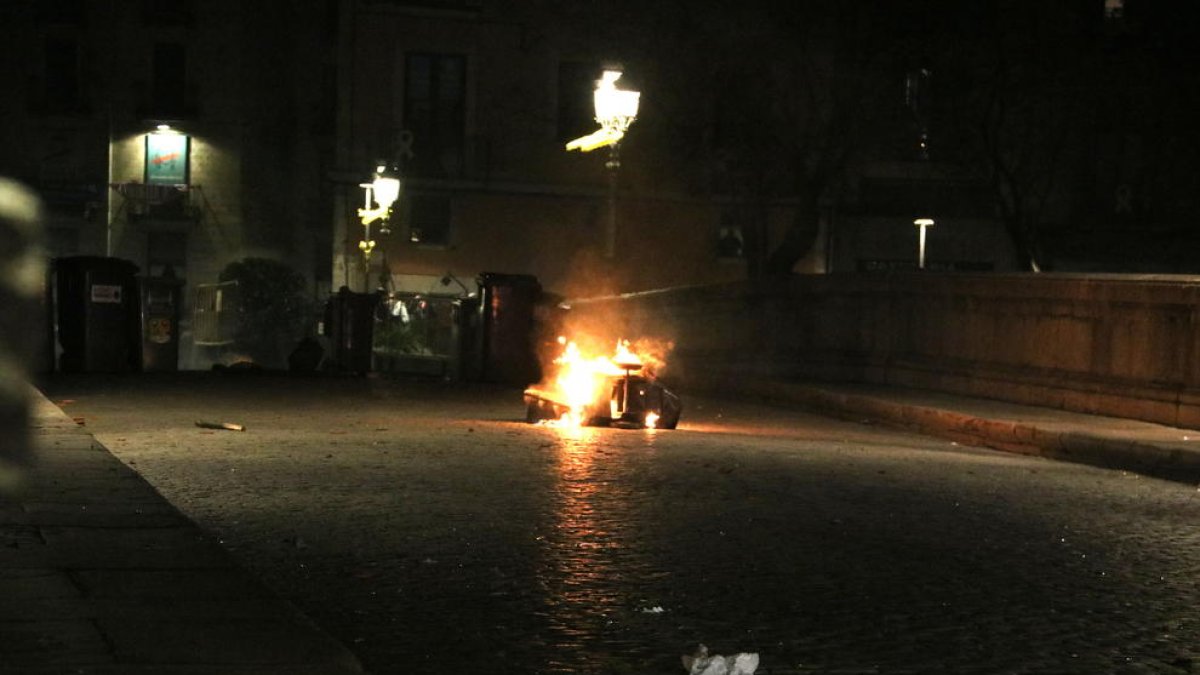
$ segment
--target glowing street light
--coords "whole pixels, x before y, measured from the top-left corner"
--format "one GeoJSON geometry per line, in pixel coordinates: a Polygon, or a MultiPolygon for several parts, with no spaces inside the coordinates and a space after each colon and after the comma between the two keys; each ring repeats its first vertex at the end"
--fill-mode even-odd
{"type": "MultiPolygon", "coordinates": [[[[369,260],[376,243],[371,237],[371,226],[375,221],[389,218],[392,207],[398,199],[401,186],[400,180],[390,173],[384,165],[378,165],[372,182],[359,184],[365,191],[365,200],[363,208],[357,210],[364,229],[363,238],[358,245],[363,254],[364,274],[369,266],[369,260]],[[378,206],[372,207],[373,202],[378,206]]],[[[388,231],[385,226],[380,226],[380,232],[386,234],[388,231]]]]}
{"type": "Polygon", "coordinates": [[[595,120],[602,128],[591,134],[570,141],[565,145],[568,151],[577,149],[586,152],[602,147],[615,145],[621,140],[629,127],[636,119],[640,101],[640,92],[617,89],[615,82],[623,75],[620,71],[606,70],[597,82],[593,96],[594,100],[595,120]]]}
{"type": "Polygon", "coordinates": [[[607,145],[610,155],[605,167],[609,170],[608,213],[605,243],[607,257],[615,256],[616,227],[616,198],[617,176],[620,164],[619,157],[619,144],[629,127],[636,119],[640,101],[640,92],[617,89],[616,82],[622,75],[621,71],[605,70],[597,82],[593,97],[596,121],[602,127],[591,134],[574,139],[566,144],[566,151],[579,150],[585,153],[607,145]]]}
{"type": "Polygon", "coordinates": [[[918,266],[918,269],[925,269],[925,264],[926,232],[926,228],[934,226],[935,221],[928,218],[920,218],[913,221],[914,225],[919,228],[918,266]]]}

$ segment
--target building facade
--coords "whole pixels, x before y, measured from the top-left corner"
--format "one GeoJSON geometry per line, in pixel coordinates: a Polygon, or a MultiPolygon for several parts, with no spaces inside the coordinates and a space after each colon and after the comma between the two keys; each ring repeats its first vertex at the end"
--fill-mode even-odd
{"type": "Polygon", "coordinates": [[[739,250],[718,248],[720,209],[713,206],[713,195],[690,193],[652,153],[660,144],[653,140],[654,116],[662,114],[651,90],[642,95],[645,106],[620,147],[620,169],[608,175],[609,149],[584,154],[566,152],[564,143],[597,128],[592,118],[592,88],[605,66],[621,67],[631,81],[647,72],[640,53],[622,44],[622,31],[612,27],[612,17],[556,8],[547,3],[489,2],[399,2],[348,0],[342,3],[339,85],[338,167],[343,177],[335,199],[333,249],[334,284],[359,289],[386,286],[408,292],[461,292],[457,284],[445,288],[441,280],[450,277],[469,281],[482,272],[533,274],[546,288],[564,295],[583,295],[744,278],[746,264],[739,250]],[[368,235],[353,216],[362,199],[361,184],[378,161],[399,166],[404,186],[389,233],[379,237],[366,280],[358,242],[368,235]]]}
{"type": "MultiPolygon", "coordinates": [[[[929,129],[913,126],[913,102],[905,97],[906,64],[890,64],[871,76],[889,78],[887,98],[864,100],[859,107],[878,105],[874,128],[853,141],[855,156],[828,170],[809,210],[795,165],[818,153],[820,132],[836,123],[826,118],[811,122],[810,138],[793,138],[793,157],[781,152],[775,166],[765,158],[744,172],[745,156],[772,144],[769,130],[754,137],[728,127],[761,127],[765,117],[727,112],[731,80],[753,81],[771,61],[771,39],[788,49],[785,33],[753,24],[761,14],[731,9],[706,15],[694,8],[640,7],[635,3],[565,8],[558,3],[463,0],[343,0],[339,49],[337,161],[339,179],[333,215],[333,286],[431,293],[462,291],[446,278],[470,279],[483,272],[535,274],[547,289],[572,297],[744,279],[807,217],[804,250],[790,259],[792,272],[916,267],[918,236],[914,218],[936,216],[940,225],[929,232],[931,256],[942,269],[1012,269],[1012,247],[998,226],[981,182],[914,150],[929,129]],[[642,110],[619,147],[619,168],[613,176],[609,151],[567,152],[563,143],[597,128],[590,109],[593,84],[607,66],[623,70],[621,84],[642,92],[642,110]],[[372,169],[379,162],[399,167],[405,185],[387,234],[365,229],[354,218],[372,169]],[[366,269],[358,244],[367,237],[377,242],[366,269]],[[719,46],[707,41],[707,34],[726,36],[719,46]],[[738,52],[760,50],[753,58],[739,58],[738,52]]],[[[779,77],[785,80],[807,67],[831,68],[821,56],[786,54],[792,61],[779,77]]],[[[783,81],[778,88],[799,104],[803,87],[783,81]]],[[[836,50],[823,36],[805,36],[817,50],[836,50]]],[[[832,71],[813,79],[832,89],[832,71]]]]}
{"type": "MultiPolygon", "coordinates": [[[[1,70],[0,172],[35,187],[48,205],[51,256],[106,255],[132,260],[147,275],[173,274],[193,287],[215,282],[229,263],[255,256],[284,261],[304,277],[316,301],[341,288],[462,296],[484,272],[534,275],[547,290],[566,298],[738,280],[773,272],[873,271],[914,267],[918,259],[916,218],[932,218],[926,257],[934,269],[1009,270],[1019,265],[985,170],[970,166],[968,145],[951,122],[970,128],[970,96],[989,57],[976,47],[1016,15],[1004,0],[911,15],[903,8],[846,2],[863,12],[850,24],[832,23],[841,3],[805,3],[785,11],[765,2],[721,7],[618,1],[601,5],[513,0],[137,0],[16,0],[0,5],[0,51],[15,67],[1,70]],[[564,143],[595,129],[590,95],[605,68],[622,69],[621,85],[642,92],[641,109],[614,157],[607,149],[568,153],[564,143]],[[358,217],[366,183],[379,163],[397,167],[404,185],[392,218],[365,229],[358,217]],[[378,242],[368,262],[358,246],[364,238],[378,242]],[[855,58],[873,64],[869,73],[848,67],[855,58]]],[[[1048,215],[1066,242],[1106,194],[1121,220],[1146,209],[1155,156],[1117,128],[1095,129],[1093,117],[1066,124],[1079,131],[1060,165],[1048,215]]],[[[1073,41],[1062,81],[1025,79],[1027,92],[1058,91],[1065,99],[1105,101],[1104,124],[1128,127],[1118,116],[1137,108],[1079,65],[1097,54],[1122,67],[1126,79],[1142,80],[1152,63],[1122,57],[1148,38],[1135,11],[1139,4],[1064,1],[1041,22],[1073,41]]]]}
{"type": "MultiPolygon", "coordinates": [[[[46,204],[49,254],[53,257],[84,255],[119,257],[134,262],[144,276],[172,275],[187,282],[185,318],[189,313],[193,287],[216,281],[226,264],[251,256],[285,261],[309,280],[315,292],[328,288],[328,190],[320,190],[333,143],[336,6],[329,3],[241,2],[220,0],[142,1],[67,0],[53,3],[30,0],[0,4],[3,61],[19,66],[0,70],[5,95],[0,106],[5,122],[0,131],[0,172],[35,188],[46,204]]],[[[187,367],[195,356],[185,333],[181,361],[187,367]]]]}

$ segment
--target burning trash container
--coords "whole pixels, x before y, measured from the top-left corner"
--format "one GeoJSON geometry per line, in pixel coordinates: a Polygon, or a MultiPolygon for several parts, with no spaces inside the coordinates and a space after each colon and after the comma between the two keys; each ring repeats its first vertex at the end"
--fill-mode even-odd
{"type": "Polygon", "coordinates": [[[649,428],[676,429],[682,410],[680,398],[658,382],[641,357],[630,351],[628,342],[619,340],[616,356],[584,358],[575,343],[565,341],[564,354],[554,361],[559,370],[553,380],[524,390],[526,421],[531,423],[550,422],[570,426],[612,426],[624,428],[649,428]]]}

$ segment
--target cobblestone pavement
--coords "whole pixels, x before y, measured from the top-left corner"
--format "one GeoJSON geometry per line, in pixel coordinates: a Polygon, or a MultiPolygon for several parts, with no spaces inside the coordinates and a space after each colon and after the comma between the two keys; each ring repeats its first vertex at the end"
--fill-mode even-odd
{"type": "Polygon", "coordinates": [[[1200,673],[1200,492],[1194,487],[1131,474],[965,447],[876,426],[836,421],[784,409],[687,398],[680,430],[659,432],[598,429],[571,432],[523,424],[520,393],[502,389],[359,379],[317,379],[194,373],[157,377],[57,377],[42,389],[197,523],[212,532],[254,572],[353,650],[374,673],[677,673],[684,644],[702,640],[717,652],[759,651],[762,673],[1200,673]],[[197,428],[199,420],[246,424],[245,433],[197,428]]]}

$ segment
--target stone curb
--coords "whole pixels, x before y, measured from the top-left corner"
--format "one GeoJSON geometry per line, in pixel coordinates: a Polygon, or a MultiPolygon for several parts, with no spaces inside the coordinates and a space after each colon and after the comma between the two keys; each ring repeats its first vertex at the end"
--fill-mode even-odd
{"type": "Polygon", "coordinates": [[[901,395],[891,398],[885,395],[848,392],[829,385],[777,382],[757,382],[738,385],[741,392],[768,401],[790,403],[843,418],[856,419],[867,418],[955,441],[1007,451],[1096,466],[1130,471],[1178,482],[1200,483],[1200,452],[1174,444],[1139,439],[1133,434],[1123,436],[1088,432],[1078,423],[1039,423],[1001,417],[985,417],[952,409],[904,402],[901,395]]]}

